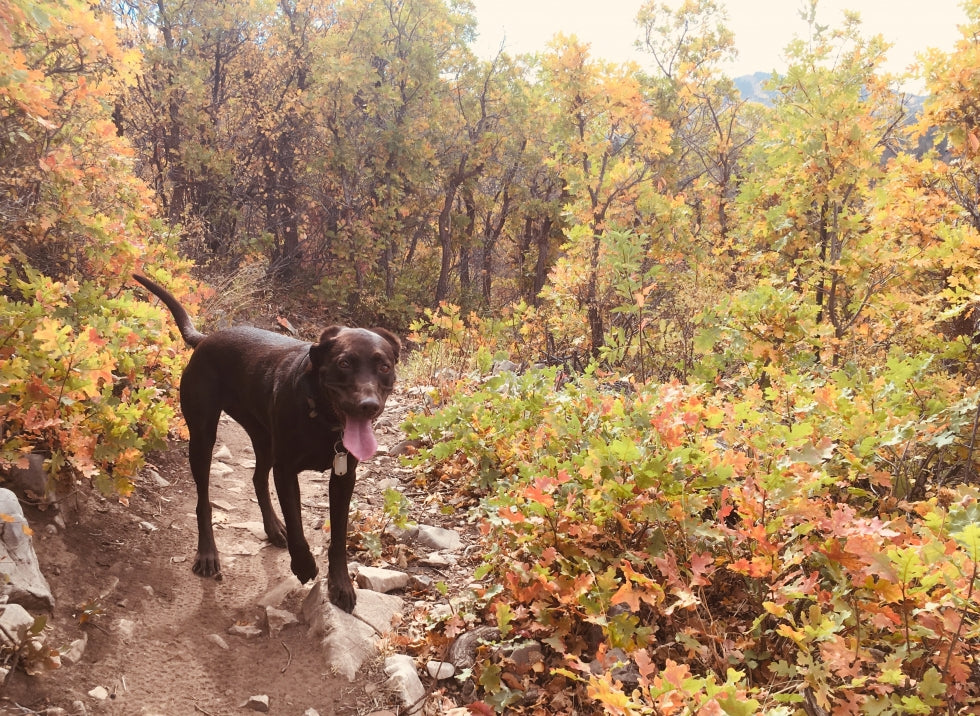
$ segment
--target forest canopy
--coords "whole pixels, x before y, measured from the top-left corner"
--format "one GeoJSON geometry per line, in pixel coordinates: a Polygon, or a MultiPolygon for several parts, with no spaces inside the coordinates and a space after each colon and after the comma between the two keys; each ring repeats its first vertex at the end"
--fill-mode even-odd
{"type": "Polygon", "coordinates": [[[219,287],[252,281],[307,311],[311,321],[384,325],[412,338],[418,379],[437,383],[437,409],[407,426],[424,447],[413,460],[426,479],[456,481],[479,498],[489,544],[486,568],[500,587],[479,597],[501,631],[541,639],[557,664],[540,690],[503,662],[479,666],[482,697],[495,708],[572,714],[565,690],[573,687],[578,708],[617,713],[924,713],[980,710],[980,540],[977,468],[980,288],[980,1],[966,0],[956,49],[924,53],[916,70],[928,94],[913,98],[884,67],[889,47],[850,13],[832,21],[808,2],[809,36],[786,39],[787,70],[766,82],[767,103],[748,101],[721,68],[736,49],[721,0],[637,1],[637,36],[648,62],[622,65],[595,57],[580,39],[558,35],[536,55],[475,55],[476,16],[467,0],[102,0],[0,0],[0,466],[10,470],[38,453],[59,490],[84,480],[125,500],[145,459],[178,425],[172,400],[184,353],[167,316],[136,293],[128,277],[140,270],[167,284],[193,311],[219,287]],[[483,380],[506,357],[520,374],[483,380]],[[626,662],[637,675],[629,689],[610,665],[626,662]]]}

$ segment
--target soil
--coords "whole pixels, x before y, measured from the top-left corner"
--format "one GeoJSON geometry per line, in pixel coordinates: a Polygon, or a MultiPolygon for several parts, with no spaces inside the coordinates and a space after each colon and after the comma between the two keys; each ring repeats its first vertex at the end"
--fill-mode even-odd
{"type": "MultiPolygon", "coordinates": [[[[218,448],[226,446],[231,455],[223,460],[233,471],[212,479],[212,498],[223,577],[220,581],[199,578],[190,571],[196,546],[195,491],[186,462],[186,444],[177,442],[168,451],[149,457],[151,465],[169,484],[143,478],[126,505],[82,490],[48,509],[27,508],[41,567],[53,590],[57,606],[49,619],[46,644],[59,649],[88,636],[82,660],[33,677],[15,669],[0,695],[0,713],[28,714],[59,706],[70,714],[157,715],[210,714],[214,716],[254,713],[243,706],[251,695],[268,695],[272,715],[299,716],[311,708],[322,716],[365,715],[385,708],[398,710],[381,685],[384,678],[379,662],[366,667],[354,682],[329,672],[317,642],[302,622],[269,635],[264,604],[298,614],[311,585],[302,586],[290,573],[288,554],[265,541],[251,482],[252,448],[242,428],[224,416],[219,429],[218,448]],[[234,624],[260,626],[262,635],[248,638],[227,632],[234,624]],[[100,685],[109,695],[102,700],[88,693],[100,685]],[[229,647],[225,650],[212,635],[219,635],[229,647]]],[[[350,558],[371,565],[370,556],[357,553],[357,534],[383,524],[380,481],[394,479],[411,490],[412,473],[383,452],[360,467],[352,514],[350,558]]],[[[301,475],[306,534],[324,577],[329,536],[322,528],[328,512],[327,475],[307,472],[301,475]]],[[[380,444],[391,447],[402,439],[397,429],[411,400],[399,392],[376,427],[380,444]]],[[[448,582],[465,585],[472,570],[463,558],[448,582]]],[[[444,600],[436,593],[401,593],[409,606],[416,600],[444,600]]],[[[438,525],[438,512],[431,511],[415,519],[438,525]]],[[[428,571],[431,578],[445,581],[447,573],[428,571]]],[[[412,559],[407,571],[425,573],[412,559]]]]}

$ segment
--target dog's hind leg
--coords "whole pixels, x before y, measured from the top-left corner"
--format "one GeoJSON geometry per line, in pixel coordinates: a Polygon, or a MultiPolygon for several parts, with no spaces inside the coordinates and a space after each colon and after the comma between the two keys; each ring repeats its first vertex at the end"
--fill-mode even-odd
{"type": "Polygon", "coordinates": [[[209,483],[212,453],[216,440],[218,422],[221,412],[218,402],[207,388],[196,390],[202,382],[193,380],[192,362],[185,371],[181,386],[181,405],[183,414],[189,430],[189,462],[197,493],[196,513],[198,530],[198,547],[192,571],[202,577],[221,578],[221,568],[212,527],[212,509],[209,496],[209,483]]]}

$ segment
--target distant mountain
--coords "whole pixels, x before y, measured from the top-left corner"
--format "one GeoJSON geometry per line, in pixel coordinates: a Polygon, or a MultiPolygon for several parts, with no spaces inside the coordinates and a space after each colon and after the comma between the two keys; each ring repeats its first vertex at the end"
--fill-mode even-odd
{"type": "MultiPolygon", "coordinates": [[[[772,74],[765,72],[756,72],[750,75],[743,75],[732,79],[744,100],[758,102],[767,106],[773,106],[776,92],[766,90],[763,85],[772,78],[772,74]]],[[[926,97],[917,95],[906,95],[906,101],[910,116],[914,119],[920,114],[926,97]]]]}
{"type": "MultiPolygon", "coordinates": [[[[759,103],[769,107],[773,106],[776,92],[765,90],[763,85],[772,78],[772,73],[762,72],[757,72],[750,75],[743,75],[732,79],[744,100],[759,103]]],[[[938,150],[941,157],[947,157],[947,151],[945,145],[935,145],[935,132],[930,131],[918,137],[916,146],[906,149],[919,158],[927,151],[934,148],[938,150]]],[[[926,97],[918,95],[905,95],[907,114],[904,124],[908,125],[916,122],[920,117],[926,97]]],[[[891,148],[884,151],[883,161],[891,158],[895,153],[891,148]]]]}
{"type": "Polygon", "coordinates": [[[750,75],[744,75],[734,78],[734,83],[741,94],[742,98],[748,101],[755,101],[768,106],[772,106],[774,93],[763,88],[763,84],[772,77],[772,73],[762,72],[756,72],[750,75]]]}

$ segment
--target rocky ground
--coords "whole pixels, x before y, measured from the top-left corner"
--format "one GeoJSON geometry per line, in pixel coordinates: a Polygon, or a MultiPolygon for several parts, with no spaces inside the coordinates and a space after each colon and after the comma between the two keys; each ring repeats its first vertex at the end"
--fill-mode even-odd
{"type": "MultiPolygon", "coordinates": [[[[251,484],[252,450],[246,435],[234,422],[223,418],[212,481],[217,543],[222,556],[223,580],[201,580],[190,571],[196,545],[195,494],[182,443],[150,458],[151,466],[127,504],[99,498],[84,488],[47,508],[27,507],[40,563],[57,603],[45,633],[45,644],[63,652],[61,668],[32,677],[15,668],[0,693],[0,713],[157,715],[270,713],[291,716],[406,713],[407,694],[386,688],[385,658],[400,652],[421,654],[433,615],[450,611],[449,602],[468,586],[480,557],[464,510],[445,515],[438,499],[415,484],[413,473],[388,453],[403,439],[397,428],[407,411],[420,408],[422,399],[403,392],[394,395],[377,427],[381,453],[360,467],[352,514],[351,558],[365,566],[388,567],[402,574],[393,593],[404,599],[391,634],[380,640],[375,632],[365,641],[380,646],[380,655],[351,670],[352,681],[331,660],[322,627],[310,584],[303,586],[290,574],[288,554],[266,542],[251,484]],[[405,537],[398,543],[381,532],[389,522],[382,509],[385,486],[402,491],[417,523],[452,529],[460,539],[441,551],[405,537]]],[[[305,473],[301,476],[306,532],[324,575],[326,563],[327,474],[305,473]]],[[[438,682],[428,674],[425,661],[434,655],[414,659],[429,713],[445,713],[454,706],[452,681],[438,682]]],[[[362,576],[362,586],[378,586],[370,580],[392,575],[362,576]]]]}

